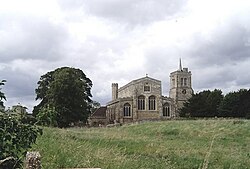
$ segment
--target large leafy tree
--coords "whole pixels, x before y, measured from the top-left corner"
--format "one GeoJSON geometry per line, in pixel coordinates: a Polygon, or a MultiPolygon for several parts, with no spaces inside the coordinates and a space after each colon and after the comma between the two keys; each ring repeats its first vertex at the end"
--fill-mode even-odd
{"type": "Polygon", "coordinates": [[[217,89],[213,90],[215,91],[205,90],[199,93],[195,94],[185,103],[184,102],[184,106],[180,111],[180,115],[183,117],[213,117],[218,115],[218,109],[221,102],[223,98],[222,91],[217,89]]]}
{"type": "Polygon", "coordinates": [[[36,107],[35,105],[33,112],[36,117],[43,117],[43,124],[44,122],[44,114],[47,109],[51,110],[47,115],[52,117],[47,117],[49,120],[48,124],[56,124],[60,127],[68,127],[71,123],[80,122],[78,121],[86,122],[89,115],[92,101],[91,98],[92,97],[91,92],[92,83],[90,79],[86,77],[82,70],[74,68],[67,67],[63,67],[55,70],[42,75],[38,83],[38,88],[35,90],[37,95],[36,99],[41,101],[36,107]]]}

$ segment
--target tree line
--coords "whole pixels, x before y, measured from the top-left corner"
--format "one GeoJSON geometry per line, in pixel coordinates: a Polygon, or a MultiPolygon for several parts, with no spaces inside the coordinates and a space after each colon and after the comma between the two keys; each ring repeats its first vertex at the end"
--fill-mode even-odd
{"type": "Polygon", "coordinates": [[[239,89],[241,90],[231,92],[225,95],[223,95],[221,90],[217,89],[213,90],[214,91],[206,90],[192,95],[192,97],[186,102],[185,102],[183,107],[179,112],[181,117],[222,117],[243,118],[250,118],[250,89],[239,89]]]}

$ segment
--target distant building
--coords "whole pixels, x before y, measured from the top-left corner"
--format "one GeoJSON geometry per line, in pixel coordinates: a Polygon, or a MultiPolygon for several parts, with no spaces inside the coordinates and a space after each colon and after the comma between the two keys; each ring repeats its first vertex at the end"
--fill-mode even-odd
{"type": "Polygon", "coordinates": [[[193,93],[191,77],[191,71],[188,71],[188,68],[182,68],[181,61],[178,70],[170,73],[170,88],[169,97],[162,95],[162,88],[161,81],[147,76],[132,81],[129,83],[119,88],[117,83],[112,83],[112,100],[104,107],[99,108],[96,112],[93,113],[89,119],[90,125],[106,124],[113,123],[127,123],[145,120],[152,120],[169,119],[174,118],[179,116],[178,110],[183,107],[183,103],[191,97],[193,93]]]}
{"type": "Polygon", "coordinates": [[[11,110],[9,107],[6,111],[6,113],[13,114],[26,115],[27,114],[27,110],[26,112],[27,108],[23,106],[19,103],[20,104],[12,106],[11,110]]]}

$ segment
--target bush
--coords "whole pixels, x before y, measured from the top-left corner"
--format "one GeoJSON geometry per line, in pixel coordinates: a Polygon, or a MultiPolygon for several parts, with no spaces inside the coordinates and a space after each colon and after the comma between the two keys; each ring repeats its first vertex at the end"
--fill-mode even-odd
{"type": "Polygon", "coordinates": [[[0,147],[0,160],[9,159],[11,159],[4,162],[2,160],[0,163],[0,168],[9,168],[7,169],[16,168],[20,168],[22,164],[23,158],[27,152],[27,151],[36,140],[38,134],[42,134],[42,129],[34,125],[22,123],[19,117],[15,115],[10,115],[2,113],[0,115],[0,147]]]}

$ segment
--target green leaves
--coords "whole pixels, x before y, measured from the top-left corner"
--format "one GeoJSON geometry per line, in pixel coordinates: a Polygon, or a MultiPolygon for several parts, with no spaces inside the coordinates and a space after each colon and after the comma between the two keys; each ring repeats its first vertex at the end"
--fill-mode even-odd
{"type": "Polygon", "coordinates": [[[213,90],[215,91],[206,90],[199,93],[195,94],[185,103],[183,108],[181,110],[180,115],[184,117],[213,117],[218,116],[218,108],[223,98],[222,91],[217,89],[213,90]]]}
{"type": "Polygon", "coordinates": [[[250,90],[242,89],[236,92],[231,92],[223,96],[221,90],[214,89],[216,90],[212,91],[208,91],[210,90],[200,92],[200,93],[195,94],[185,103],[183,108],[181,110],[180,115],[183,117],[216,117],[214,116],[223,117],[250,118],[250,90]]]}
{"type": "Polygon", "coordinates": [[[41,99],[40,104],[35,107],[33,112],[37,118],[45,120],[45,116],[49,116],[44,124],[57,126],[62,127],[68,127],[71,123],[75,123],[81,121],[85,123],[90,113],[91,103],[92,102],[91,97],[92,97],[91,92],[92,83],[90,79],[86,77],[82,70],[73,68],[63,67],[47,73],[41,77],[38,83],[38,88],[35,90],[37,95],[36,99],[41,99]],[[49,110],[45,110],[47,106],[53,107],[54,111],[52,112],[49,110]],[[44,111],[49,111],[50,113],[46,112],[44,111]]]}
{"type": "Polygon", "coordinates": [[[49,106],[45,107],[42,107],[37,116],[37,118],[38,124],[46,126],[57,126],[57,119],[56,119],[58,114],[55,109],[55,107],[47,105],[49,106]]]}
{"type": "Polygon", "coordinates": [[[250,116],[250,90],[242,89],[236,92],[231,92],[225,95],[225,96],[219,108],[219,115],[225,117],[244,117],[249,118],[250,116]]]}
{"type": "Polygon", "coordinates": [[[8,163],[7,162],[1,165],[0,166],[0,167],[7,168],[12,168],[14,164],[15,165],[20,166],[22,162],[21,159],[26,153],[33,143],[35,143],[36,139],[39,134],[42,134],[42,129],[41,129],[36,126],[22,123],[20,119],[14,115],[2,114],[0,114],[0,146],[0,160],[4,159],[8,157],[14,157],[15,161],[14,162],[12,161],[8,163]]]}

